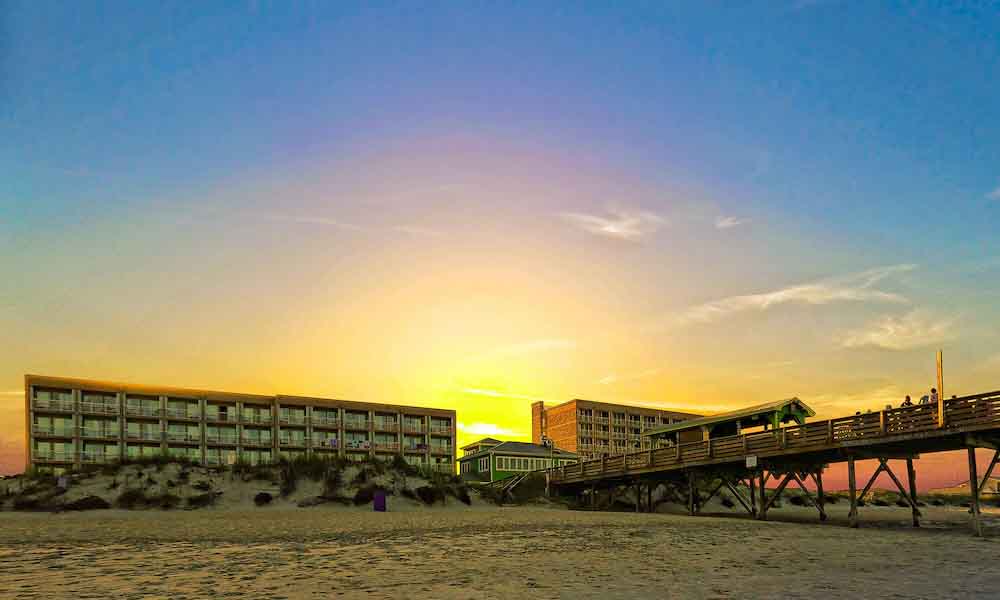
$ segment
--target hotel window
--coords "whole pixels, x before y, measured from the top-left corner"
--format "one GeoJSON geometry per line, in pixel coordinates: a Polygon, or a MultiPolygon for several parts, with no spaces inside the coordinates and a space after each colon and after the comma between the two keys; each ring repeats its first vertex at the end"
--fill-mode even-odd
{"type": "Polygon", "coordinates": [[[468,461],[461,463],[461,473],[466,474],[471,472],[471,461],[468,461]]]}
{"type": "Polygon", "coordinates": [[[489,472],[490,468],[490,461],[489,456],[479,458],[479,472],[484,473],[489,472]]]}

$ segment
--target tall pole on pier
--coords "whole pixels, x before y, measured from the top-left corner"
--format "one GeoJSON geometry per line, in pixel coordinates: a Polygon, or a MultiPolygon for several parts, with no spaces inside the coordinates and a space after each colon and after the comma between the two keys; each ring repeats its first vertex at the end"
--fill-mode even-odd
{"type": "Polygon", "coordinates": [[[937,378],[938,404],[938,427],[945,427],[945,414],[944,405],[945,397],[943,371],[943,354],[942,350],[938,350],[936,356],[937,378]]]}

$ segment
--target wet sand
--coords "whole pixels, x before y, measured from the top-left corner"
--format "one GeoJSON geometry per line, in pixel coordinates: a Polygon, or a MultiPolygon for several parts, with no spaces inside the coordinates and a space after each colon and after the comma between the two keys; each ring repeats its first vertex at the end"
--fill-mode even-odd
{"type": "Polygon", "coordinates": [[[814,598],[821,597],[888,598],[996,597],[1000,584],[1000,519],[989,515],[987,539],[972,538],[962,510],[927,508],[924,528],[908,529],[909,511],[896,508],[864,508],[865,527],[856,531],[843,526],[844,507],[831,507],[835,521],[820,525],[806,509],[784,508],[771,514],[786,521],[755,522],[747,518],[569,511],[551,508],[499,508],[484,506],[460,511],[445,509],[380,514],[361,510],[287,509],[177,511],[106,511],[72,514],[0,513],[0,598],[448,598],[814,598]]]}

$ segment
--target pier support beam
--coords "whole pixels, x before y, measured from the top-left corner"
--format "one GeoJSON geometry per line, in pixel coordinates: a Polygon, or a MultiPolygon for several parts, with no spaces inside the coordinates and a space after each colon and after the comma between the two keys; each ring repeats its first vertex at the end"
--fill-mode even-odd
{"type": "Polygon", "coordinates": [[[967,447],[968,457],[972,515],[972,523],[975,534],[980,537],[983,535],[980,514],[979,491],[979,480],[977,470],[975,451],[975,447],[967,447]]]}
{"type": "Polygon", "coordinates": [[[695,493],[694,476],[692,471],[688,471],[687,475],[688,481],[688,513],[693,516],[695,513],[695,493]]]}
{"type": "Polygon", "coordinates": [[[758,520],[766,520],[766,488],[767,476],[762,468],[759,477],[759,497],[758,520]]]}
{"type": "Polygon", "coordinates": [[[750,505],[749,510],[752,518],[757,519],[757,503],[756,498],[757,494],[756,489],[755,476],[752,472],[747,479],[750,496],[750,505]]]}
{"type": "Polygon", "coordinates": [[[909,492],[911,500],[912,518],[913,527],[920,527],[919,519],[920,515],[917,505],[916,475],[912,457],[906,460],[907,468],[909,492]]]}
{"type": "Polygon", "coordinates": [[[647,508],[647,512],[652,513],[654,512],[653,507],[653,491],[655,484],[652,482],[647,482],[646,495],[647,493],[647,501],[646,506],[647,508]]]}
{"type": "Polygon", "coordinates": [[[827,521],[827,516],[825,512],[825,497],[823,485],[822,474],[825,466],[821,466],[813,474],[813,478],[816,484],[817,492],[818,506],[820,513],[820,521],[827,521]]]}
{"type": "Polygon", "coordinates": [[[641,512],[641,483],[638,479],[635,484],[635,512],[637,513],[641,512]]]}
{"type": "Polygon", "coordinates": [[[858,528],[858,513],[856,489],[855,459],[851,455],[848,459],[848,476],[850,503],[849,519],[850,527],[854,528],[858,528]]]}

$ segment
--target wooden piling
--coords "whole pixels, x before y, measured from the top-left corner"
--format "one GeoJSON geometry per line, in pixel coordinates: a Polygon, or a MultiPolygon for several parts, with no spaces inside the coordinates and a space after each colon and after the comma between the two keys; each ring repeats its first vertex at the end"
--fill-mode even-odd
{"type": "Polygon", "coordinates": [[[977,536],[982,537],[983,534],[980,516],[980,505],[979,482],[976,463],[975,448],[970,446],[967,450],[968,451],[969,469],[970,489],[972,500],[971,502],[973,530],[977,536]]]}
{"type": "Polygon", "coordinates": [[[919,519],[920,513],[917,506],[916,476],[912,458],[908,458],[906,461],[908,478],[908,483],[910,498],[911,496],[912,523],[914,527],[920,527],[919,519]]]}
{"type": "Polygon", "coordinates": [[[827,521],[827,516],[825,512],[825,501],[822,475],[823,469],[822,465],[815,473],[814,477],[817,487],[817,496],[818,506],[820,513],[820,521],[827,521]]]}
{"type": "Polygon", "coordinates": [[[760,500],[758,510],[758,518],[761,520],[766,520],[766,479],[763,468],[760,470],[759,488],[760,500]]]}
{"type": "Polygon", "coordinates": [[[854,528],[858,527],[858,511],[856,489],[855,458],[851,455],[848,459],[848,477],[850,501],[850,506],[849,517],[850,527],[854,528]]]}

